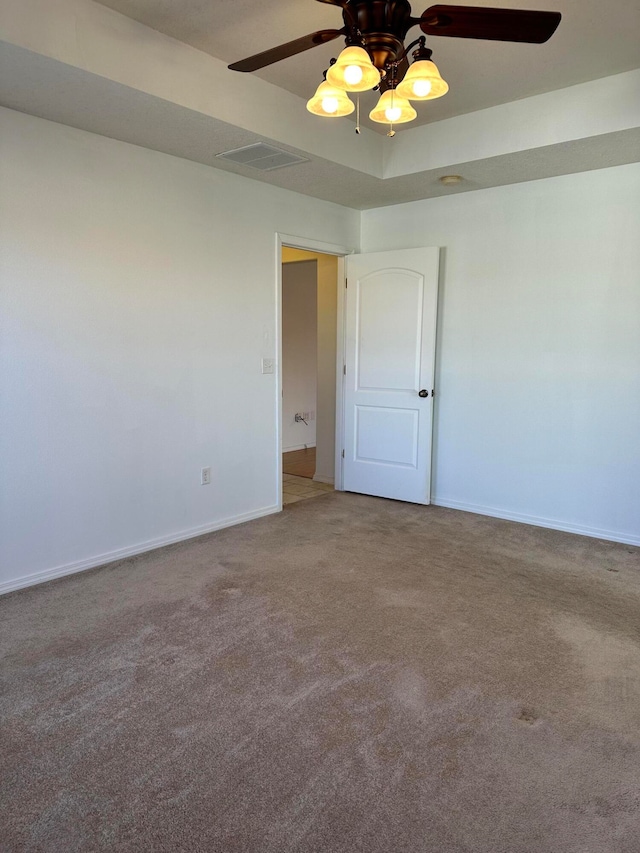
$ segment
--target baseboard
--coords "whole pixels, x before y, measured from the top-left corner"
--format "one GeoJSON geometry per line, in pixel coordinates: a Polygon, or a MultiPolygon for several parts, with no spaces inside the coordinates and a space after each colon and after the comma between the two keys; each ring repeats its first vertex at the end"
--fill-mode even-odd
{"type": "Polygon", "coordinates": [[[640,537],[601,529],[569,524],[552,519],[526,515],[492,507],[470,504],[464,502],[436,497],[431,497],[431,503],[437,506],[470,512],[477,514],[503,519],[590,537],[605,540],[640,546],[640,537]]]}
{"type": "Polygon", "coordinates": [[[190,529],[164,537],[151,540],[129,547],[101,554],[90,558],[0,583],[0,595],[58,578],[110,563],[203,535],[212,532],[272,514],[280,511],[280,506],[275,505],[224,519],[214,523],[190,529]]]}
{"type": "MultiPolygon", "coordinates": [[[[101,554],[90,558],[0,583],[0,595],[103,565],[193,538],[228,527],[279,512],[279,506],[273,505],[258,510],[228,518],[209,524],[145,542],[129,547],[101,554]]],[[[433,496],[430,502],[434,505],[527,524],[640,547],[640,537],[596,528],[568,524],[551,519],[511,512],[510,511],[433,496]]],[[[313,477],[319,482],[333,483],[333,478],[313,477]]]]}
{"type": "Polygon", "coordinates": [[[282,452],[289,452],[307,449],[311,449],[316,447],[316,443],[311,443],[307,444],[303,444],[287,447],[282,447],[282,452]]]}
{"type": "Polygon", "coordinates": [[[334,477],[327,476],[321,475],[316,473],[312,479],[317,482],[334,485],[334,477]]]}

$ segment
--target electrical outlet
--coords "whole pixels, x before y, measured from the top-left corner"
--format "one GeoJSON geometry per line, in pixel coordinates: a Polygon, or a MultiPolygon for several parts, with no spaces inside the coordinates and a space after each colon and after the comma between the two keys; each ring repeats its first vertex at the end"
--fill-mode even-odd
{"type": "Polygon", "coordinates": [[[201,485],[207,485],[211,483],[211,467],[205,467],[201,469],[201,485]]]}
{"type": "Polygon", "coordinates": [[[268,358],[262,358],[262,374],[274,374],[274,359],[268,358]]]}

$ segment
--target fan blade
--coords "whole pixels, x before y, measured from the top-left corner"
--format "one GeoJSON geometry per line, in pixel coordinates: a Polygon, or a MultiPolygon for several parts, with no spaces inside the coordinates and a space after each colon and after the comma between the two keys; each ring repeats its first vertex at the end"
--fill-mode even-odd
{"type": "Polygon", "coordinates": [[[339,30],[323,30],[312,33],[295,40],[234,63],[228,66],[229,70],[244,72],[252,72],[300,53],[319,45],[326,43],[342,35],[346,35],[346,28],[339,30]]]}
{"type": "Polygon", "coordinates": [[[553,34],[561,21],[561,14],[556,12],[443,5],[435,5],[426,10],[419,19],[413,19],[425,34],[431,35],[531,43],[545,43],[553,34]]]}

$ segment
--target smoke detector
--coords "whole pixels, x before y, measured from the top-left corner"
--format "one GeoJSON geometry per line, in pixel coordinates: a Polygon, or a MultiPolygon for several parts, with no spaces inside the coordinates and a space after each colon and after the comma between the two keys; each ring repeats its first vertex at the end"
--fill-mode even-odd
{"type": "Polygon", "coordinates": [[[446,186],[450,186],[458,184],[463,180],[462,176],[458,175],[446,175],[439,178],[439,180],[442,184],[446,186]]]}

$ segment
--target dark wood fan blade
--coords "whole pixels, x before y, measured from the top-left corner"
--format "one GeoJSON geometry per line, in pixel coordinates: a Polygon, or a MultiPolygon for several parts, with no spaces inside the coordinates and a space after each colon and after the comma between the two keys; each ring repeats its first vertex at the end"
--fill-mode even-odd
{"type": "Polygon", "coordinates": [[[312,33],[295,40],[234,63],[227,67],[231,70],[245,72],[252,72],[300,53],[319,45],[326,43],[342,35],[346,35],[346,28],[339,30],[323,30],[312,33]]]}
{"type": "Polygon", "coordinates": [[[431,35],[531,43],[545,43],[553,34],[561,21],[561,13],[552,12],[445,5],[435,5],[426,10],[419,19],[414,19],[424,33],[431,35]]]}

